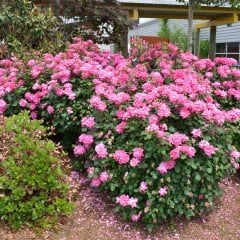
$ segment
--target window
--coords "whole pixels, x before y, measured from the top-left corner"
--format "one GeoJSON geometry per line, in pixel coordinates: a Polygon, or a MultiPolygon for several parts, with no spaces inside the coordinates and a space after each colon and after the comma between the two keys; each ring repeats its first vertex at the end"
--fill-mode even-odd
{"type": "Polygon", "coordinates": [[[216,46],[216,57],[226,57],[233,58],[237,60],[238,64],[240,64],[240,42],[230,42],[226,43],[217,43],[216,46]]]}

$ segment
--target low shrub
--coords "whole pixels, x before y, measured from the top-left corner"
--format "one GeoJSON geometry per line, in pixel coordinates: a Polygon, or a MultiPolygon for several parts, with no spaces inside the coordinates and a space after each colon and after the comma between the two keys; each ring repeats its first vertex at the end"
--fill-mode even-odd
{"type": "Polygon", "coordinates": [[[68,163],[66,156],[54,143],[46,139],[46,128],[42,126],[40,121],[34,120],[30,121],[27,112],[16,115],[9,118],[0,117],[0,218],[10,224],[10,227],[17,228],[25,224],[38,224],[43,226],[47,226],[52,223],[59,217],[70,213],[73,207],[67,198],[69,188],[67,183],[66,166],[68,163]]]}

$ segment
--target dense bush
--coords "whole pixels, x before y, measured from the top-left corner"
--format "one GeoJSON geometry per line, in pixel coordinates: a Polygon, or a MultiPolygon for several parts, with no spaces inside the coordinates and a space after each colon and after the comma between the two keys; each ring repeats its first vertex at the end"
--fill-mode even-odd
{"type": "MultiPolygon", "coordinates": [[[[240,109],[229,106],[224,108],[220,103],[223,97],[215,88],[218,84],[211,81],[226,81],[225,97],[228,102],[234,101],[238,102],[239,96],[239,70],[231,69],[230,66],[235,63],[233,59],[216,59],[214,63],[208,59],[200,60],[188,53],[180,53],[176,47],[170,44],[164,47],[146,48],[138,43],[132,50],[132,57],[137,65],[131,69],[128,81],[120,77],[113,81],[107,78],[95,81],[95,92],[91,98],[92,114],[84,117],[81,122],[88,130],[81,134],[74,149],[75,154],[88,160],[86,164],[92,186],[106,189],[112,192],[118,204],[117,210],[122,211],[125,217],[137,222],[140,218],[150,226],[162,219],[179,215],[188,218],[200,213],[213,205],[214,198],[220,194],[219,181],[237,168],[240,154],[232,145],[233,126],[239,121],[240,109]]],[[[225,90],[218,88],[220,92],[225,90]]]]}
{"type": "Polygon", "coordinates": [[[201,40],[200,43],[200,58],[208,58],[209,50],[210,45],[209,40],[201,40]]]}
{"type": "Polygon", "coordinates": [[[68,162],[66,157],[59,148],[56,147],[53,142],[46,140],[46,128],[41,126],[41,122],[36,120],[30,121],[27,113],[13,116],[9,118],[0,117],[0,218],[10,224],[12,228],[17,228],[26,223],[34,223],[46,226],[60,216],[68,214],[72,211],[72,205],[67,199],[68,190],[66,170],[63,170],[68,162]]]}
{"type": "Polygon", "coordinates": [[[100,51],[91,41],[84,42],[77,38],[74,44],[70,45],[66,51],[55,56],[48,54],[30,60],[27,64],[16,59],[1,61],[0,77],[1,89],[0,112],[9,115],[29,108],[32,118],[43,118],[46,125],[55,127],[55,132],[67,149],[76,141],[73,151],[80,164],[84,164],[92,186],[109,190],[118,204],[117,210],[121,210],[125,217],[136,221],[140,219],[150,226],[160,220],[177,215],[188,217],[195,216],[213,205],[213,200],[221,192],[218,185],[219,181],[237,168],[240,154],[233,145],[233,138],[240,139],[235,135],[240,118],[239,99],[239,85],[240,71],[231,66],[237,63],[232,59],[218,58],[213,61],[206,59],[199,59],[191,54],[182,52],[172,44],[151,47],[135,41],[129,58],[100,51]]]}
{"type": "Polygon", "coordinates": [[[32,1],[18,0],[0,0],[0,41],[4,41],[7,47],[9,55],[13,53],[20,55],[25,55],[26,51],[35,50],[40,50],[46,52],[54,52],[58,51],[64,47],[64,39],[63,34],[59,31],[60,25],[50,9],[46,9],[43,11],[37,7],[33,7],[32,1]]]}

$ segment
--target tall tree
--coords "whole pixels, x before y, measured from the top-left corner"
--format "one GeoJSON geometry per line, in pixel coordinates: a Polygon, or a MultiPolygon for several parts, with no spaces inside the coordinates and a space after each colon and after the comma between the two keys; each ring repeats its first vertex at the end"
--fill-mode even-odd
{"type": "Polygon", "coordinates": [[[188,51],[192,52],[192,50],[193,40],[192,42],[193,37],[192,30],[193,26],[194,10],[196,7],[200,7],[204,5],[218,6],[222,6],[226,4],[227,4],[234,8],[239,8],[240,6],[240,1],[238,0],[188,0],[190,1],[182,0],[178,0],[176,1],[181,2],[188,3],[188,43],[188,51]]]}
{"type": "Polygon", "coordinates": [[[50,2],[53,6],[53,10],[62,22],[65,21],[64,27],[66,32],[72,35],[80,33],[83,38],[87,39],[91,39],[95,42],[103,44],[117,43],[120,49],[126,54],[127,48],[127,38],[128,28],[131,23],[128,12],[122,9],[121,6],[117,0],[50,0],[50,2]]]}

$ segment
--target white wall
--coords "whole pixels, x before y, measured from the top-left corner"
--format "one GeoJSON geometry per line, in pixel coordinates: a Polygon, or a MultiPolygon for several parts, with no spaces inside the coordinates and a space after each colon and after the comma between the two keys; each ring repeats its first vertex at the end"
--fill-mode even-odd
{"type": "MultiPolygon", "coordinates": [[[[219,26],[217,28],[217,37],[216,42],[240,42],[240,22],[238,22],[229,27],[227,25],[219,26]]],[[[161,20],[159,19],[156,19],[145,22],[139,25],[136,29],[129,31],[129,37],[134,36],[139,36],[143,35],[150,36],[157,36],[158,33],[160,29],[161,24],[161,20]]],[[[187,20],[176,19],[172,19],[168,21],[171,28],[175,25],[181,26],[187,33],[187,20]]],[[[202,29],[201,32],[200,38],[203,39],[209,39],[209,30],[207,27],[206,29],[202,29]]],[[[195,24],[199,22],[202,22],[202,20],[197,20],[193,22],[195,24]]]]}

